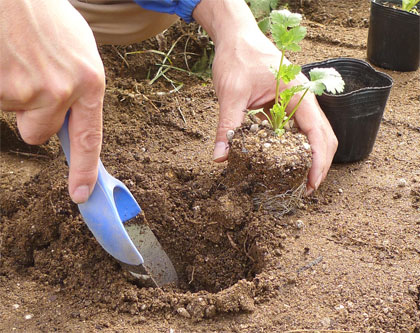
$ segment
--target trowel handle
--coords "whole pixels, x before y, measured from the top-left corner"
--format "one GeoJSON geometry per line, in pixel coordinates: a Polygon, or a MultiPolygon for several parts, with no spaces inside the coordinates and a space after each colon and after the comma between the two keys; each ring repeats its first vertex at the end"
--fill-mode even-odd
{"type": "MultiPolygon", "coordinates": [[[[61,145],[67,160],[68,165],[70,165],[70,158],[71,154],[70,145],[70,141],[68,128],[68,124],[71,111],[69,110],[68,110],[66,115],[62,126],[60,130],[57,134],[60,140],[61,145]]],[[[103,165],[101,160],[99,160],[98,171],[98,181],[102,182],[104,178],[105,179],[109,179],[108,174],[103,165]]]]}
{"type": "MultiPolygon", "coordinates": [[[[123,225],[123,221],[129,220],[141,212],[141,208],[137,203],[132,195],[123,183],[110,175],[105,169],[100,159],[99,161],[98,170],[98,177],[94,188],[88,200],[84,203],[78,205],[79,210],[85,222],[96,239],[108,253],[121,262],[131,265],[139,265],[144,263],[143,258],[134,245],[123,225]]],[[[61,129],[57,134],[59,138],[68,163],[70,166],[70,144],[68,126],[70,110],[66,114],[64,122],[61,129]]]]}
{"type": "Polygon", "coordinates": [[[61,145],[66,157],[67,162],[70,166],[70,142],[68,128],[68,123],[70,114],[70,110],[69,109],[65,117],[64,122],[60,130],[57,134],[60,140],[61,145]]]}

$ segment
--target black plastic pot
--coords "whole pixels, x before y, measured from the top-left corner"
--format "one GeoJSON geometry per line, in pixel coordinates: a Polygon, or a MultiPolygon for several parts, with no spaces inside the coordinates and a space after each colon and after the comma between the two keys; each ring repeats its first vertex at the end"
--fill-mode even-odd
{"type": "Polygon", "coordinates": [[[309,77],[309,71],[314,68],[326,68],[331,67],[336,69],[341,75],[346,85],[343,94],[332,95],[325,93],[317,98],[319,103],[330,123],[338,140],[338,148],[333,161],[335,163],[345,163],[358,161],[364,159],[369,155],[373,148],[389,94],[393,83],[392,78],[387,74],[377,71],[368,63],[361,60],[349,58],[339,58],[313,63],[302,66],[302,72],[309,77]]]}
{"type": "Polygon", "coordinates": [[[420,64],[420,15],[408,12],[401,9],[396,9],[383,5],[384,2],[390,3],[401,6],[402,0],[371,0],[371,7],[368,38],[367,45],[367,55],[368,59],[371,63],[380,67],[398,71],[416,71],[420,64]]]}

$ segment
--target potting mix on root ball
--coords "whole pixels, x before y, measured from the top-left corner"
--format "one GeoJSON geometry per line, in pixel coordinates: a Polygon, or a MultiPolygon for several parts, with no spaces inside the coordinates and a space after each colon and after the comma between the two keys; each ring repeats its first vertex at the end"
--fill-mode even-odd
{"type": "MultiPolygon", "coordinates": [[[[1,157],[0,197],[1,211],[0,234],[0,331],[35,332],[149,332],[153,333],[226,332],[251,333],[297,331],[417,332],[420,328],[419,303],[419,215],[420,153],[418,149],[420,120],[418,92],[419,71],[402,73],[387,71],[395,80],[373,151],[364,162],[332,166],[326,180],[312,197],[301,200],[294,210],[280,218],[254,202],[265,173],[254,173],[252,182],[248,172],[236,183],[230,166],[211,162],[219,106],[211,82],[173,69],[165,73],[172,83],[163,77],[149,85],[163,59],[158,53],[148,52],[126,55],[130,52],[160,49],[158,41],[153,39],[145,43],[124,47],[100,47],[107,74],[107,88],[104,106],[104,140],[101,158],[108,172],[125,183],[142,208],[152,230],[173,262],[180,279],[180,287],[144,288],[110,256],[100,246],[89,231],[67,192],[67,167],[56,137],[41,147],[28,146],[21,141],[10,114],[0,113],[1,157]],[[173,85],[183,82],[183,88],[175,92],[173,85]]],[[[302,23],[308,28],[308,36],[302,43],[302,53],[287,55],[288,59],[300,65],[342,56],[365,59],[369,3],[365,1],[290,0],[290,9],[307,14],[302,23]]],[[[197,38],[197,26],[178,23],[164,34],[167,44],[166,53],[179,36],[183,36],[171,55],[172,66],[187,69],[201,56],[204,37],[197,38]]],[[[311,152],[304,137],[274,139],[260,122],[252,144],[279,146],[278,141],[287,139],[283,146],[302,153],[274,157],[273,161],[288,160],[302,169],[296,184],[303,182],[311,152]]],[[[243,145],[237,130],[234,144],[243,145]]],[[[248,122],[242,132],[249,131],[252,124],[248,122]]]]}
{"type": "Polygon", "coordinates": [[[286,131],[280,138],[264,120],[263,125],[249,121],[236,130],[234,135],[230,142],[230,149],[227,172],[229,187],[236,186],[247,188],[252,197],[256,209],[264,209],[272,212],[275,216],[280,217],[296,209],[300,204],[306,190],[307,177],[311,164],[311,149],[306,137],[295,129],[286,131]]]}

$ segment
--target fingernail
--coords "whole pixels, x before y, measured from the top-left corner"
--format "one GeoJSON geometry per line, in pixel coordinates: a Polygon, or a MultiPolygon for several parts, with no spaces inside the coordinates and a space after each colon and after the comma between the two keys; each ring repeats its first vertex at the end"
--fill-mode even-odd
{"type": "Polygon", "coordinates": [[[226,159],[228,151],[228,145],[224,142],[216,142],[215,145],[213,157],[213,160],[217,162],[220,162],[226,159]]]}
{"type": "Polygon", "coordinates": [[[315,189],[316,191],[319,187],[321,183],[322,179],[322,173],[321,173],[318,178],[316,182],[315,183],[315,189]]]}
{"type": "Polygon", "coordinates": [[[75,189],[71,197],[72,197],[72,200],[77,204],[83,203],[87,201],[89,197],[90,193],[89,188],[87,185],[81,185],[75,189]]]}

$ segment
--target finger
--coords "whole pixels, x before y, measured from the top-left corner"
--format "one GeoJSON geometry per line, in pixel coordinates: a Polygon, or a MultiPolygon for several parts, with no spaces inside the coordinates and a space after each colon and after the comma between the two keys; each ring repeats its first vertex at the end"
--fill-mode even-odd
{"type": "Polygon", "coordinates": [[[103,96],[98,96],[93,103],[86,103],[86,101],[80,100],[73,104],[69,120],[69,131],[71,155],[70,161],[69,182],[69,192],[72,199],[75,203],[82,203],[87,201],[94,188],[97,179],[99,158],[100,154],[102,139],[102,100],[103,96]]]}
{"type": "Polygon", "coordinates": [[[26,111],[16,111],[16,117],[18,129],[23,140],[27,143],[33,145],[43,144],[53,135],[59,130],[63,121],[66,108],[59,110],[52,108],[48,109],[41,109],[26,111]]]}
{"type": "Polygon", "coordinates": [[[238,103],[235,105],[224,106],[222,103],[220,106],[219,121],[217,129],[213,159],[216,162],[222,162],[226,160],[228,156],[228,151],[229,149],[227,136],[226,135],[229,130],[233,130],[241,125],[244,119],[246,112],[246,105],[242,103],[238,103]]]}
{"type": "Polygon", "coordinates": [[[338,147],[338,141],[332,128],[328,120],[323,112],[321,112],[321,116],[322,116],[324,122],[324,126],[322,127],[326,144],[326,153],[324,161],[325,161],[325,165],[323,169],[323,175],[321,181],[321,183],[325,179],[327,175],[338,147]]]}
{"type": "Polygon", "coordinates": [[[330,126],[325,127],[324,129],[316,128],[307,133],[308,139],[312,149],[312,166],[309,173],[308,178],[307,190],[306,194],[310,195],[313,191],[318,189],[320,185],[327,175],[337,148],[338,142],[330,126]]]}
{"type": "Polygon", "coordinates": [[[309,195],[318,188],[323,179],[324,171],[326,162],[327,152],[327,148],[323,139],[323,136],[320,130],[315,129],[307,133],[308,140],[311,146],[312,152],[312,165],[308,175],[308,179],[307,188],[306,194],[309,195]]]}

